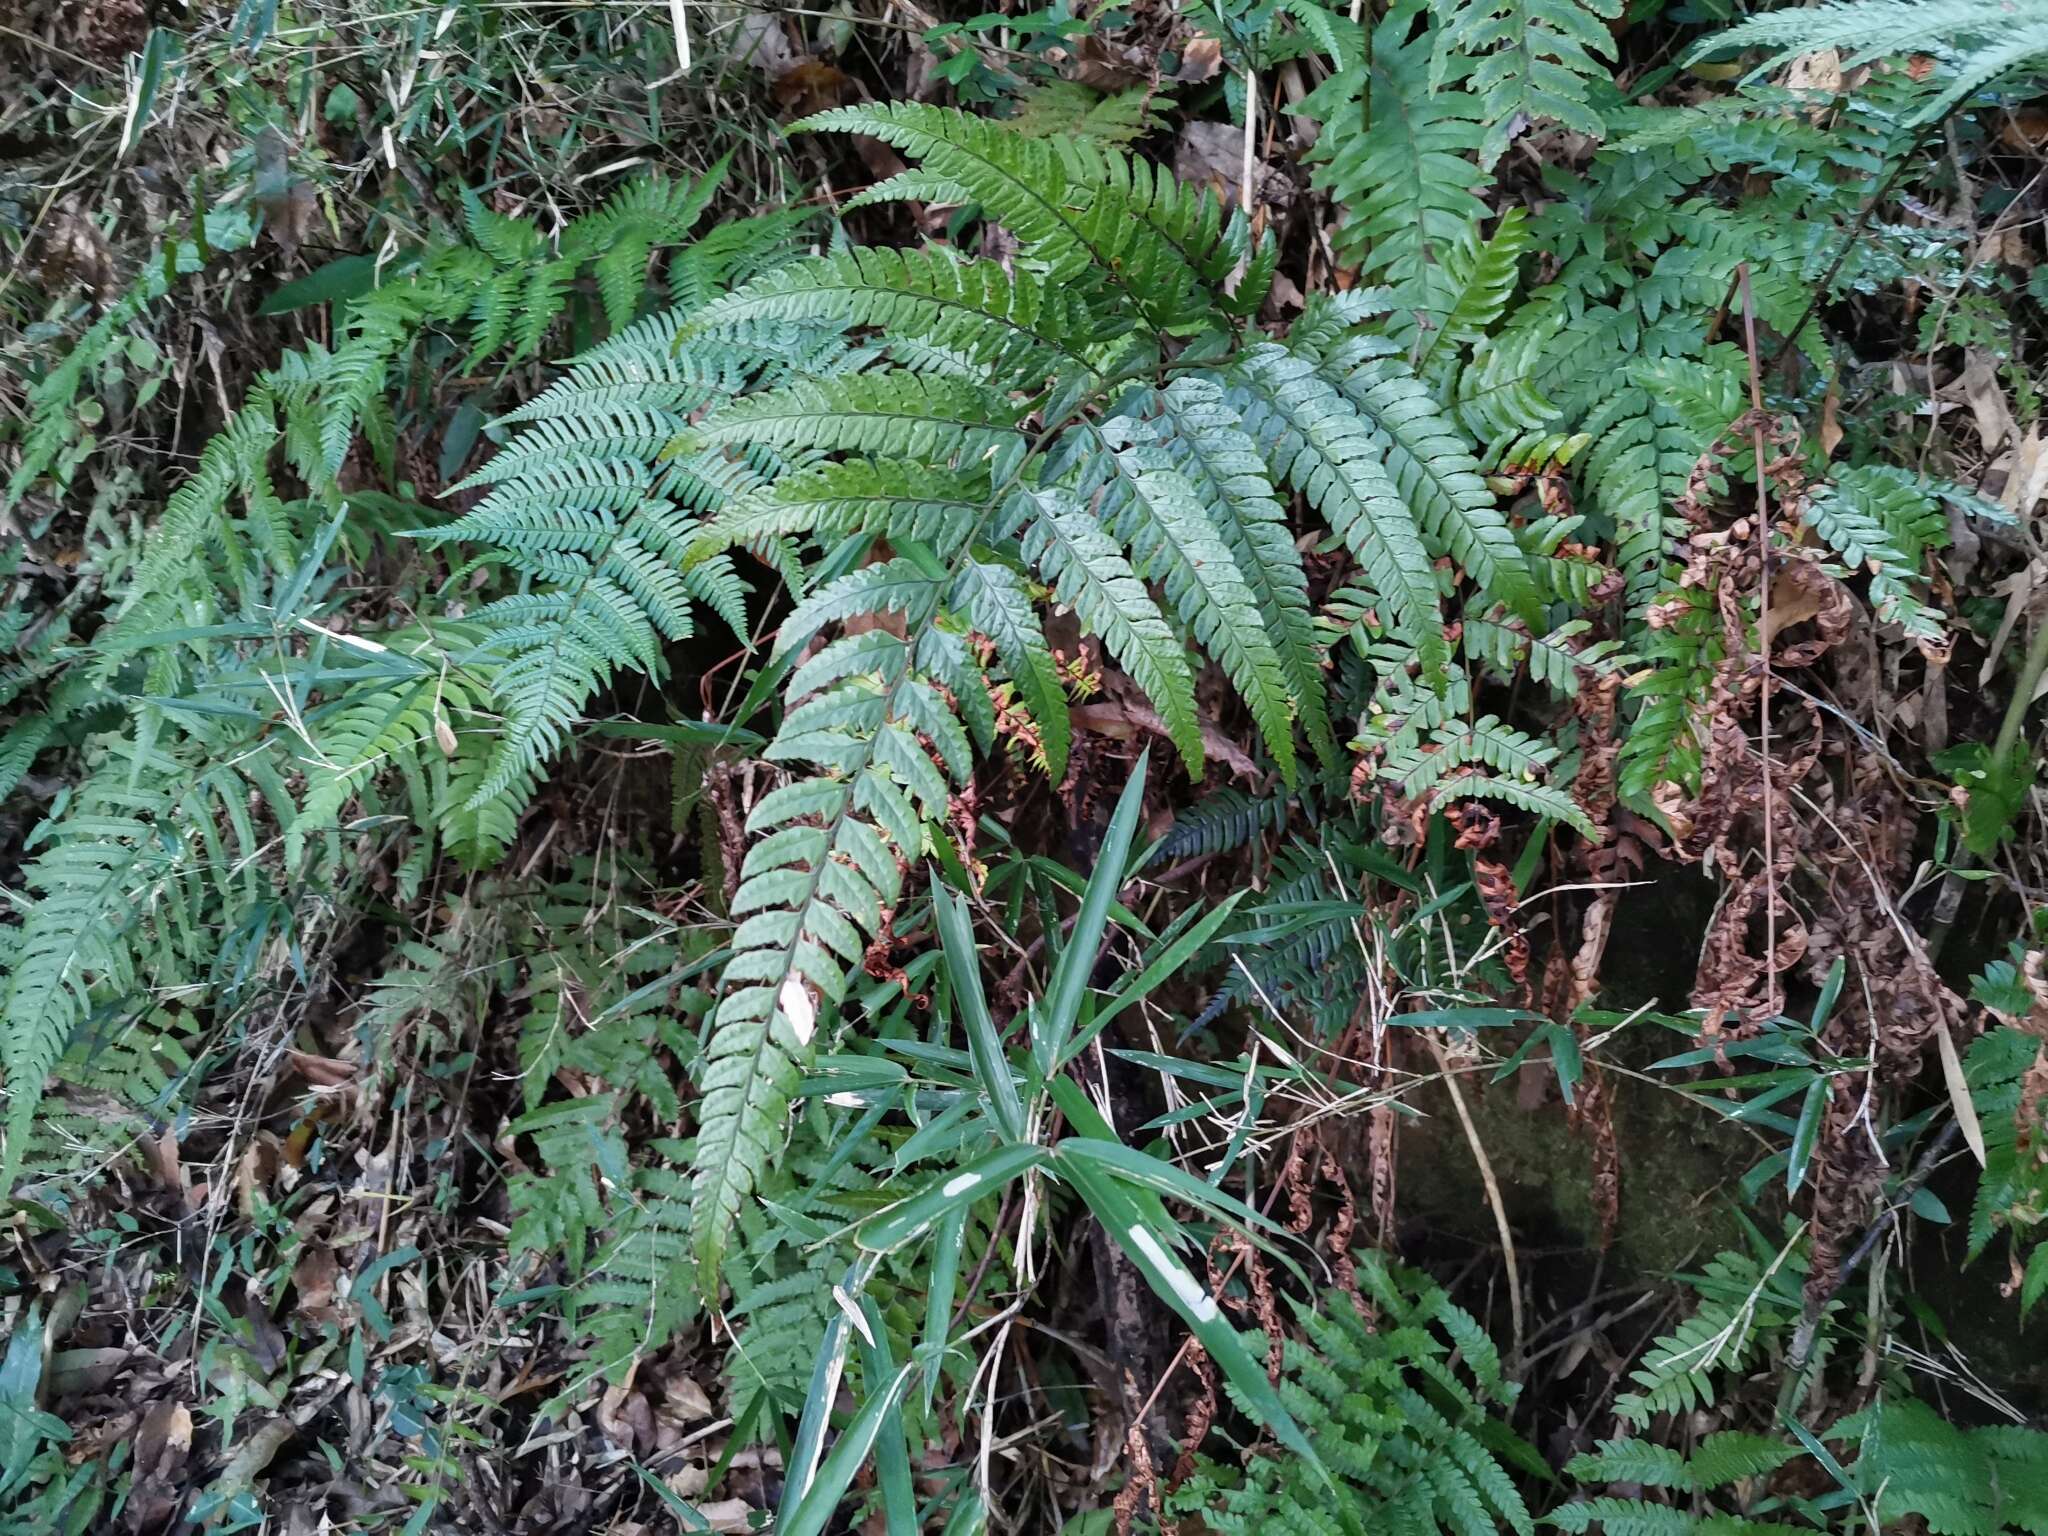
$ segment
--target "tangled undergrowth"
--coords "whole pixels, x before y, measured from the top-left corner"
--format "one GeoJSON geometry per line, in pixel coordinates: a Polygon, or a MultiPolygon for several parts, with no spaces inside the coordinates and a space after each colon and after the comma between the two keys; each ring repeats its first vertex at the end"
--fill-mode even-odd
{"type": "Polygon", "coordinates": [[[2048,1530],[2038,1302],[2048,1291],[2048,902],[2039,785],[2048,284],[2048,16],[2034,0],[1856,0],[1774,9],[1458,0],[996,11],[257,0],[195,8],[35,0],[0,26],[1,853],[0,1531],[1449,1531],[1457,1534],[2048,1530]]]}

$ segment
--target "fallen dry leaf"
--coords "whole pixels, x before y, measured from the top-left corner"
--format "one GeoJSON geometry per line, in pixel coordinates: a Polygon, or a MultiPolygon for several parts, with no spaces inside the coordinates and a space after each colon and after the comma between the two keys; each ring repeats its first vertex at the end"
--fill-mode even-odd
{"type": "Polygon", "coordinates": [[[1182,50],[1178,66],[1172,78],[1180,83],[1201,83],[1213,78],[1223,67],[1221,40],[1207,36],[1196,36],[1191,39],[1182,50]]]}
{"type": "Polygon", "coordinates": [[[1781,83],[1786,89],[1797,92],[1817,93],[1832,96],[1840,94],[1845,83],[1839,50],[1829,48],[1802,55],[1789,64],[1781,83]]]}
{"type": "Polygon", "coordinates": [[[1176,148],[1174,169],[1176,178],[1184,184],[1208,186],[1218,191],[1227,202],[1234,204],[1242,174],[1244,138],[1243,130],[1229,124],[1209,122],[1189,122],[1183,126],[1176,148]]]}
{"type": "Polygon", "coordinates": [[[2048,148],[2048,109],[2032,106],[2015,109],[2005,114],[2001,123],[1999,135],[2001,141],[2009,147],[2023,152],[2036,153],[2048,148]]]}
{"type": "Polygon", "coordinates": [[[2014,417],[1999,381],[1996,361],[1985,348],[1972,347],[1966,350],[1965,366],[1958,382],[1973,415],[1982,447],[1988,452],[1994,451],[2015,435],[2014,417]]]}
{"type": "Polygon", "coordinates": [[[332,1250],[323,1245],[304,1249],[293,1268],[293,1282],[297,1297],[296,1312],[318,1326],[341,1322],[341,1314],[335,1302],[340,1279],[340,1267],[332,1250]]]}
{"type": "Polygon", "coordinates": [[[666,1405],[689,1421],[709,1420],[714,1415],[712,1400],[695,1379],[686,1374],[679,1373],[672,1376],[664,1383],[663,1392],[666,1405]]]}
{"type": "Polygon", "coordinates": [[[725,1499],[697,1505],[696,1509],[699,1516],[708,1523],[710,1530],[717,1533],[746,1533],[752,1531],[754,1519],[758,1512],[752,1505],[741,1499],[725,1499]]]}
{"type": "Polygon", "coordinates": [[[1845,435],[1838,418],[1840,402],[1839,377],[1831,378],[1823,399],[1821,419],[1818,432],[1824,458],[1831,458],[1845,435]]]}
{"type": "Polygon", "coordinates": [[[161,1528],[171,1519],[182,1501],[182,1473],[192,1444],[193,1422],[189,1409],[181,1400],[163,1399],[152,1405],[141,1424],[134,1442],[134,1478],[123,1516],[128,1531],[138,1534],[161,1528]]]}

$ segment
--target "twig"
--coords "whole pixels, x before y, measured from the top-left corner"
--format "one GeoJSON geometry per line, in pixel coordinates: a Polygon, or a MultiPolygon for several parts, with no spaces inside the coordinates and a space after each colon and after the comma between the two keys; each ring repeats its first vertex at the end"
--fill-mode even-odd
{"type": "Polygon", "coordinates": [[[1444,1048],[1433,1032],[1424,1032],[1441,1071],[1454,1108],[1477,1165],[1503,1248],[1510,1291],[1513,1356],[1519,1363],[1524,1347],[1525,1330],[1517,1254],[1496,1177],[1444,1048]]]}
{"type": "MultiPolygon", "coordinates": [[[[1759,744],[1762,773],[1761,793],[1765,863],[1765,965],[1770,968],[1777,966],[1777,872],[1775,858],[1775,816],[1771,753],[1772,636],[1770,623],[1771,523],[1768,500],[1764,435],[1764,409],[1758,355],[1755,313],[1748,263],[1736,267],[1743,308],[1744,337],[1749,375],[1751,434],[1755,464],[1757,533],[1760,564],[1758,631],[1760,645],[1759,744]]],[[[1767,969],[1766,998],[1782,995],[1776,985],[1776,969],[1767,969]]]]}
{"type": "Polygon", "coordinates": [[[1240,210],[1248,223],[1254,216],[1253,194],[1258,98],[1258,86],[1256,74],[1248,67],[1245,74],[1245,87],[1246,99],[1239,204],[1240,210]]]}
{"type": "MultiPolygon", "coordinates": [[[[972,1307],[975,1295],[999,1246],[993,1237],[986,1245],[947,1329],[948,1337],[960,1325],[972,1307]]],[[[1006,1192],[995,1222],[990,1229],[992,1234],[1000,1233],[1006,1225],[1012,1208],[1012,1196],[1006,1192]]]]}

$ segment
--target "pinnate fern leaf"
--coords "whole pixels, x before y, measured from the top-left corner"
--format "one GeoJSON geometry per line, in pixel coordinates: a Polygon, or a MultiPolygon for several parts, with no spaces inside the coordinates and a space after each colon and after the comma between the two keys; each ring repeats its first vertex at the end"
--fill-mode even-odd
{"type": "Polygon", "coordinates": [[[970,746],[933,688],[911,670],[908,646],[884,630],[870,630],[830,645],[792,678],[792,694],[802,697],[767,754],[775,762],[808,764],[822,775],[798,779],[765,795],[748,816],[749,849],[732,909],[737,920],[701,1086],[690,1238],[707,1286],[712,1285],[734,1220],[781,1143],[790,1094],[887,910],[896,904],[904,864],[922,853],[922,821],[947,814],[948,772],[964,780],[970,746]],[[936,766],[919,733],[943,754],[936,766]]]}
{"type": "Polygon", "coordinates": [[[1173,467],[1169,455],[1147,444],[1123,449],[1109,457],[1115,472],[1098,487],[1083,483],[1083,492],[1102,491],[1097,511],[1114,537],[1131,551],[1139,578],[1157,583],[1205,652],[1215,657],[1247,703],[1270,753],[1291,785],[1296,773],[1289,684],[1248,585],[1195,487],[1173,467]]]}
{"type": "Polygon", "coordinates": [[[1025,494],[1032,508],[1022,543],[1026,560],[1046,576],[1057,600],[1072,608],[1085,629],[1101,637],[1109,652],[1130,675],[1152,703],[1193,778],[1202,777],[1205,750],[1185,651],[1120,549],[1076,496],[1057,489],[1025,494]]]}
{"type": "Polygon", "coordinates": [[[1255,347],[1241,365],[1245,422],[1269,444],[1268,456],[1281,477],[1299,489],[1360,561],[1373,587],[1393,609],[1394,629],[1414,645],[1428,670],[1440,672],[1450,659],[1443,634],[1436,576],[1416,520],[1383,464],[1382,440],[1347,398],[1308,362],[1276,346],[1255,347]]]}
{"type": "Polygon", "coordinates": [[[1161,429],[1160,440],[1181,474],[1199,491],[1257,605],[1259,619],[1278,656],[1286,684],[1311,745],[1326,762],[1335,755],[1305,571],[1257,446],[1225,404],[1223,390],[1211,380],[1185,376],[1154,397],[1161,429]]]}

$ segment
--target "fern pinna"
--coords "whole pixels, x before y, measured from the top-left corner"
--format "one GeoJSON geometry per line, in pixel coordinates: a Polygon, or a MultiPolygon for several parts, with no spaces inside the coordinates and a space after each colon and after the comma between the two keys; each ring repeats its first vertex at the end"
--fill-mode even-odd
{"type": "MultiPolygon", "coordinates": [[[[1276,252],[1216,201],[1097,144],[1037,139],[954,111],[903,103],[831,110],[802,127],[874,136],[919,163],[861,199],[948,197],[1008,230],[1020,248],[1007,265],[942,248],[821,254],[763,276],[693,314],[680,333],[680,356],[772,330],[840,337],[838,353],[714,408],[678,441],[678,455],[719,454],[759,466],[760,483],[736,487],[690,547],[705,558],[742,546],[784,572],[805,570],[804,541],[826,574],[802,586],[775,644],[787,709],[767,756],[791,775],[753,808],[733,945],[702,1084],[693,1212],[700,1258],[709,1265],[779,1141],[789,1096],[858,965],[980,750],[995,744],[993,691],[1024,705],[1047,771],[1063,773],[1070,731],[1060,672],[1040,613],[1046,601],[1068,609],[1142,692],[1191,775],[1203,773],[1206,752],[1194,691],[1197,662],[1212,664],[1235,689],[1280,780],[1337,757],[1319,635],[1282,497],[1297,491],[1327,524],[1371,591],[1377,633],[1436,688],[1450,668],[1444,600],[1532,627],[1544,624],[1547,555],[1519,538],[1479,473],[1469,443],[1392,340],[1345,335],[1356,312],[1326,316],[1279,342],[1249,328],[1270,283],[1276,252]]],[[[1474,759],[1450,754],[1438,766],[1452,780],[1474,759]]]]}

